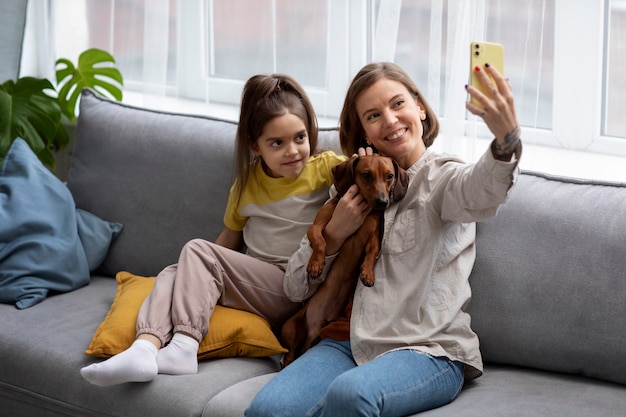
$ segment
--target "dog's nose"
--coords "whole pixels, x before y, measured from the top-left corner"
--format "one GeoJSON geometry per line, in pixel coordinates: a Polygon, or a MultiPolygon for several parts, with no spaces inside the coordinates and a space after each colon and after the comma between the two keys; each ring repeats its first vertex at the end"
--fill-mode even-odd
{"type": "Polygon", "coordinates": [[[389,203],[389,199],[386,197],[378,197],[375,202],[375,208],[378,209],[383,209],[387,207],[389,203]]]}

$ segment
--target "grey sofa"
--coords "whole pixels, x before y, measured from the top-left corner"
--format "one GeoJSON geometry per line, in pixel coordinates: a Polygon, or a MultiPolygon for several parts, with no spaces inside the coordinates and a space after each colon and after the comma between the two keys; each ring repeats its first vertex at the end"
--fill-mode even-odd
{"type": "MultiPolygon", "coordinates": [[[[116,294],[115,274],[122,270],[149,277],[176,260],[183,243],[192,238],[215,239],[222,227],[222,215],[232,178],[232,153],[236,124],[219,120],[155,112],[111,102],[86,90],[82,100],[73,159],[67,183],[77,206],[109,221],[121,222],[125,227],[88,285],[71,292],[52,295],[33,307],[20,310],[9,304],[0,304],[0,416],[240,416],[253,396],[279,369],[277,357],[212,359],[201,362],[197,376],[161,376],[149,383],[134,383],[105,388],[90,385],[79,376],[79,368],[97,360],[83,354],[116,294]]],[[[510,198],[497,217],[478,225],[476,263],[471,278],[473,298],[469,308],[486,364],[485,375],[468,383],[455,403],[420,414],[424,416],[622,416],[626,414],[626,184],[608,184],[523,173],[510,198]]],[[[321,147],[339,149],[335,130],[321,132],[321,147]]]]}

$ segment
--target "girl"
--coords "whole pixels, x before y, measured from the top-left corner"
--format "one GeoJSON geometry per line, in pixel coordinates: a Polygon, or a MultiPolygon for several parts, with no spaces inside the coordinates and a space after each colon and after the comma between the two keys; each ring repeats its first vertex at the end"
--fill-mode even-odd
{"type": "Polygon", "coordinates": [[[151,381],[158,374],[197,374],[197,352],[199,343],[208,332],[208,322],[216,303],[254,313],[264,317],[276,329],[299,308],[299,303],[292,302],[283,294],[282,283],[286,262],[297,248],[318,210],[328,198],[328,190],[332,182],[331,167],[346,159],[331,152],[310,156],[317,145],[317,128],[314,110],[302,87],[293,79],[284,75],[257,75],[249,79],[243,90],[240,118],[236,138],[236,178],[231,190],[224,218],[225,227],[214,243],[198,239],[191,240],[183,247],[177,263],[166,268],[157,276],[153,290],[142,304],[137,321],[137,339],[127,350],[103,362],[82,368],[81,375],[92,384],[106,386],[128,382],[151,381]],[[248,254],[238,252],[244,243],[248,254]]]}
{"type": "MultiPolygon", "coordinates": [[[[343,152],[348,154],[369,146],[394,159],[409,173],[410,183],[404,199],[386,210],[382,248],[375,270],[376,284],[370,288],[357,283],[352,305],[344,318],[328,325],[322,332],[326,337],[276,376],[260,391],[245,416],[333,416],[404,416],[444,405],[458,397],[465,379],[479,377],[483,370],[477,335],[470,329],[470,317],[465,311],[471,295],[468,279],[475,259],[475,222],[495,215],[515,181],[521,149],[520,133],[510,84],[495,70],[489,66],[475,70],[491,95],[486,96],[472,87],[466,87],[469,94],[481,103],[483,110],[467,102],[467,110],[481,117],[495,136],[490,148],[476,164],[466,164],[453,157],[432,152],[428,149],[438,134],[438,120],[421,93],[403,70],[392,62],[366,65],[356,76],[348,90],[340,120],[340,138],[343,152]]],[[[343,241],[358,228],[364,217],[361,204],[353,190],[342,197],[326,230],[328,265],[343,241]]],[[[308,299],[323,279],[308,281],[305,268],[312,249],[305,242],[289,261],[284,284],[286,294],[294,301],[308,299]]]]}

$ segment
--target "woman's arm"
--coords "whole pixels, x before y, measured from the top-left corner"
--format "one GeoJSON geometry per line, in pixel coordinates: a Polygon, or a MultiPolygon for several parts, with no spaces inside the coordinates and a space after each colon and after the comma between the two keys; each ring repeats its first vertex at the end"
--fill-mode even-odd
{"type": "Polygon", "coordinates": [[[331,219],[325,228],[323,233],[326,241],[326,255],[332,255],[337,253],[347,238],[357,231],[362,224],[370,210],[367,203],[359,192],[358,185],[352,185],[347,191],[345,195],[340,198],[334,211],[331,219]]]}
{"type": "Polygon", "coordinates": [[[308,279],[307,269],[308,261],[312,254],[312,250],[308,238],[304,237],[298,250],[290,259],[286,270],[283,285],[285,293],[292,301],[302,301],[310,297],[324,280],[329,269],[344,241],[360,227],[369,211],[368,207],[363,198],[358,191],[358,186],[353,185],[338,202],[331,219],[325,228],[324,235],[326,242],[326,257],[323,271],[320,277],[313,279],[308,279]]]}
{"type": "Polygon", "coordinates": [[[497,160],[510,161],[514,153],[518,156],[521,149],[521,129],[516,115],[511,85],[495,68],[487,64],[484,70],[478,67],[475,69],[481,81],[491,93],[488,97],[473,87],[467,87],[468,93],[482,104],[482,109],[468,101],[465,106],[471,113],[482,118],[495,137],[491,147],[492,154],[497,160]]]}
{"type": "Polygon", "coordinates": [[[235,250],[239,250],[242,246],[244,242],[243,237],[243,231],[235,231],[226,227],[225,227],[216,240],[215,243],[221,246],[235,250]]]}

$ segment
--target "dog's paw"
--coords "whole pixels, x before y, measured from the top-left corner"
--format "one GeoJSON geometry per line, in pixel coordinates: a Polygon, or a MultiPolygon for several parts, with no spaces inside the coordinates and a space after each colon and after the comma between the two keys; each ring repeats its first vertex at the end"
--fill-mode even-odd
{"type": "Polygon", "coordinates": [[[369,270],[365,268],[362,268],[360,276],[360,279],[363,284],[368,287],[372,287],[374,285],[375,279],[374,271],[373,270],[369,270]]]}
{"type": "Polygon", "coordinates": [[[310,279],[316,279],[320,277],[323,271],[324,263],[324,257],[322,256],[320,261],[319,257],[312,256],[308,264],[307,269],[307,273],[310,279]]]}
{"type": "Polygon", "coordinates": [[[284,353],[281,358],[279,364],[280,362],[280,366],[282,370],[283,369],[293,362],[295,359],[293,353],[290,352],[284,353]]]}

